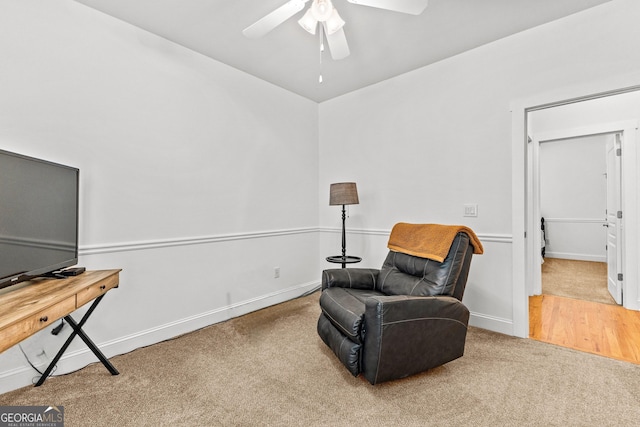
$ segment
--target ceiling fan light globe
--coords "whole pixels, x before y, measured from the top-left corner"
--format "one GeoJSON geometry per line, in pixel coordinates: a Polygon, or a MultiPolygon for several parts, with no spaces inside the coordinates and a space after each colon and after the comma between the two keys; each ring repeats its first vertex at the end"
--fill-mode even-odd
{"type": "Polygon", "coordinates": [[[303,28],[303,29],[311,34],[315,35],[318,21],[313,15],[310,8],[297,23],[303,28]]]}
{"type": "Polygon", "coordinates": [[[323,22],[327,20],[331,17],[334,8],[330,0],[314,0],[310,8],[310,10],[316,20],[323,22]]]}
{"type": "Polygon", "coordinates": [[[345,21],[341,18],[336,9],[334,8],[332,13],[329,19],[325,23],[325,27],[327,34],[331,35],[340,30],[345,25],[345,21]]]}

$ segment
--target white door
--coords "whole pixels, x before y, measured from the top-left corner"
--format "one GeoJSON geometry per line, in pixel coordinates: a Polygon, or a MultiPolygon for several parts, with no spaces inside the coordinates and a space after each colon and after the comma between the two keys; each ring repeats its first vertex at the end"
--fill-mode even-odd
{"type": "Polygon", "coordinates": [[[622,304],[622,280],[621,231],[622,216],[621,203],[621,134],[616,134],[606,142],[606,159],[607,168],[606,172],[607,182],[607,200],[606,215],[607,239],[606,238],[607,252],[608,289],[617,304],[622,304]]]}

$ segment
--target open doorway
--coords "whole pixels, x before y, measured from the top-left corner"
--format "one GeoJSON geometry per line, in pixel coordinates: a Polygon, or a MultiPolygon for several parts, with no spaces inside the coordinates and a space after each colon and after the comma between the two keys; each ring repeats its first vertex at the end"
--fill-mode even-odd
{"type": "MultiPolygon", "coordinates": [[[[621,190],[627,203],[622,212],[626,216],[624,248],[628,260],[637,260],[640,254],[640,150],[635,141],[640,141],[638,126],[640,115],[640,86],[630,86],[614,90],[611,85],[602,84],[562,91],[541,94],[531,98],[514,101],[511,106],[512,116],[512,173],[513,241],[512,245],[513,281],[513,334],[520,337],[529,337],[529,296],[533,295],[536,271],[540,270],[540,250],[539,243],[540,225],[534,218],[540,218],[534,210],[531,173],[532,168],[531,141],[527,136],[541,124],[543,112],[549,112],[546,122],[548,129],[586,128],[585,134],[593,133],[594,124],[605,123],[627,122],[631,126],[625,129],[627,155],[622,165],[624,175],[621,190]],[[562,108],[572,106],[576,109],[562,108]],[[593,109],[595,103],[599,108],[593,109]],[[537,118],[531,116],[534,112],[537,118]]],[[[640,311],[640,264],[628,261],[623,270],[624,308],[640,311]]]]}
{"type": "Polygon", "coordinates": [[[620,282],[617,275],[622,271],[622,257],[619,253],[622,236],[616,215],[621,209],[620,189],[621,163],[615,156],[621,156],[621,151],[610,147],[620,147],[621,133],[602,133],[582,135],[582,131],[569,129],[562,132],[564,137],[557,140],[557,132],[537,133],[532,140],[534,157],[533,164],[538,166],[533,170],[535,209],[539,214],[541,233],[540,282],[534,283],[533,295],[548,294],[607,304],[621,304],[620,282]],[[607,285],[613,277],[612,288],[607,285]],[[613,212],[612,220],[606,213],[613,212]]]}
{"type": "Polygon", "coordinates": [[[530,239],[528,260],[529,278],[528,295],[542,294],[542,249],[552,257],[590,261],[604,261],[607,265],[608,287],[615,302],[622,305],[625,287],[633,286],[632,291],[637,291],[637,283],[624,283],[626,248],[637,239],[633,236],[625,241],[624,206],[634,202],[627,201],[631,189],[637,188],[636,179],[635,140],[640,114],[640,94],[636,92],[536,110],[528,113],[528,198],[529,208],[528,227],[532,231],[541,227],[540,220],[545,217],[546,238],[553,236],[552,245],[540,239],[530,239]],[[550,199],[555,199],[560,208],[549,213],[550,199]],[[548,175],[561,184],[556,187],[548,185],[548,175]],[[631,145],[628,150],[621,148],[626,138],[631,145]],[[546,178],[547,190],[541,193],[546,178]],[[632,157],[625,159],[624,154],[632,157]]]}
{"type": "Polygon", "coordinates": [[[525,240],[525,287],[528,297],[529,337],[558,345],[618,358],[640,363],[635,355],[640,346],[627,353],[619,345],[628,343],[630,330],[624,317],[638,314],[615,304],[609,305],[542,294],[542,247],[546,256],[555,255],[567,259],[575,258],[589,262],[605,262],[607,291],[616,302],[634,310],[638,310],[638,269],[635,262],[625,263],[626,259],[636,260],[638,252],[638,190],[639,186],[638,123],[640,116],[640,92],[631,92],[525,110],[529,141],[525,150],[526,167],[525,230],[530,237],[525,240]],[[562,194],[551,195],[561,200],[560,209],[550,213],[542,195],[550,189],[543,184],[544,167],[554,161],[558,163],[554,179],[568,185],[562,194]],[[596,197],[596,209],[591,211],[584,202],[587,194],[596,197]],[[541,218],[546,215],[547,240],[544,245],[540,229],[541,218]],[[581,148],[568,157],[562,150],[570,151],[571,145],[581,148]],[[592,175],[571,176],[582,168],[592,175]],[[587,155],[591,143],[594,155],[587,155]],[[549,153],[545,153],[546,148],[555,148],[549,153]]]}
{"type": "Polygon", "coordinates": [[[616,304],[615,298],[609,293],[607,274],[607,182],[615,177],[615,171],[607,173],[607,148],[617,134],[597,134],[557,140],[540,141],[539,154],[539,176],[542,251],[541,270],[541,293],[566,297],[607,304],[616,304]]]}

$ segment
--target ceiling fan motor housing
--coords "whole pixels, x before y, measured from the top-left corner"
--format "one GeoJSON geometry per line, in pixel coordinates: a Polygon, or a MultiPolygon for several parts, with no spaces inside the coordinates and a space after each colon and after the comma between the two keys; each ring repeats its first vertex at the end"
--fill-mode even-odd
{"type": "Polygon", "coordinates": [[[333,12],[334,8],[332,4],[331,0],[314,0],[311,6],[311,11],[315,19],[321,22],[327,21],[331,16],[333,12]]]}

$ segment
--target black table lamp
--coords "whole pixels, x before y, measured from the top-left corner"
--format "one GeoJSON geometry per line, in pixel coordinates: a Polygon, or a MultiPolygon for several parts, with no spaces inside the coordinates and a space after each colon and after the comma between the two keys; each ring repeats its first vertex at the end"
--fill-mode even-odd
{"type": "Polygon", "coordinates": [[[361,258],[346,255],[346,235],[345,226],[346,214],[345,205],[359,204],[356,183],[352,182],[347,182],[343,183],[335,183],[330,185],[330,205],[342,205],[342,256],[336,256],[328,257],[326,261],[337,263],[341,263],[344,269],[347,263],[355,263],[361,261],[361,258]]]}

